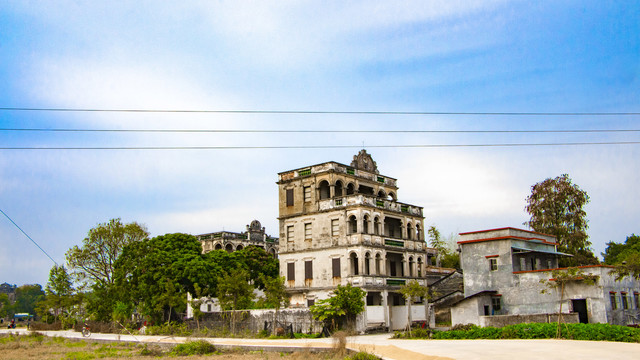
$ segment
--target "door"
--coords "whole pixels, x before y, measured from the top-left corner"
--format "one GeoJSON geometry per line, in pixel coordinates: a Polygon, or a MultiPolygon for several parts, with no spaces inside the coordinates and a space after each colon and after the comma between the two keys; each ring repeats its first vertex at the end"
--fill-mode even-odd
{"type": "Polygon", "coordinates": [[[572,305],[573,311],[571,312],[575,312],[578,313],[580,323],[588,323],[588,317],[586,299],[573,299],[572,301],[572,305]]]}

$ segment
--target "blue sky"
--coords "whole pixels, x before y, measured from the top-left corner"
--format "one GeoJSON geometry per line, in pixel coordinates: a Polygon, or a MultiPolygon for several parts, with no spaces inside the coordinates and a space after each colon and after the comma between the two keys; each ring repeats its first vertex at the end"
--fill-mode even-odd
{"type": "MultiPolygon", "coordinates": [[[[640,4],[636,1],[418,1],[414,2],[358,1],[227,1],[126,1],[79,3],[72,1],[3,1],[0,5],[0,107],[124,109],[275,110],[451,112],[575,112],[640,113],[640,4]]],[[[383,174],[398,179],[400,201],[424,207],[425,225],[435,225],[445,234],[506,226],[523,227],[525,199],[534,183],[566,173],[592,197],[587,209],[594,252],[603,252],[606,241],[622,241],[637,230],[640,216],[640,145],[504,147],[379,148],[386,145],[603,142],[640,141],[638,132],[612,133],[311,133],[167,133],[72,133],[1,131],[0,147],[251,146],[314,145],[347,145],[353,148],[311,149],[177,150],[0,150],[0,207],[57,261],[63,263],[65,250],[80,243],[91,227],[116,217],[145,224],[153,236],[170,232],[202,233],[221,230],[240,231],[254,218],[261,221],[270,235],[278,236],[276,173],[326,161],[348,163],[364,144],[383,174]]],[[[0,111],[0,128],[322,130],[505,130],[640,129],[640,116],[532,116],[297,114],[218,114],[43,112],[0,111]]],[[[0,218],[0,282],[46,284],[51,262],[5,218],[0,218]]]]}

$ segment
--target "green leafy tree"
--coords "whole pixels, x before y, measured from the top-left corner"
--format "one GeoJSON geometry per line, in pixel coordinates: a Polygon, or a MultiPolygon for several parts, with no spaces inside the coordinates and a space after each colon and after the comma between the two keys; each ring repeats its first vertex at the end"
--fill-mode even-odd
{"type": "Polygon", "coordinates": [[[0,293],[0,318],[4,318],[7,317],[11,304],[8,295],[4,293],[0,293]]]}
{"type": "Polygon", "coordinates": [[[622,244],[611,242],[607,243],[607,247],[603,253],[604,263],[610,265],[615,265],[616,267],[614,272],[618,280],[619,280],[627,276],[631,276],[637,279],[640,279],[640,236],[633,234],[626,238],[625,242],[622,244]]]}
{"type": "Polygon", "coordinates": [[[353,328],[355,324],[355,320],[357,315],[364,311],[364,299],[366,292],[360,288],[354,287],[350,283],[345,286],[338,285],[337,288],[333,291],[331,296],[327,299],[320,300],[310,307],[310,311],[316,320],[321,321],[335,329],[342,319],[346,320],[347,326],[353,328]]]}
{"type": "Polygon", "coordinates": [[[460,269],[460,263],[459,254],[456,249],[457,249],[456,237],[453,233],[447,238],[441,236],[440,231],[434,226],[429,226],[428,233],[430,246],[434,248],[438,251],[437,258],[440,266],[448,268],[453,268],[460,269]]]}
{"type": "MultiPolygon", "coordinates": [[[[231,253],[232,261],[232,267],[236,267],[240,266],[246,269],[248,273],[249,280],[253,282],[254,286],[260,289],[264,290],[265,285],[262,279],[278,277],[279,273],[279,261],[268,253],[263,248],[256,246],[247,246],[241,250],[231,253]]],[[[231,268],[225,268],[225,271],[229,271],[231,268]]]]}
{"type": "Polygon", "coordinates": [[[221,278],[218,283],[217,295],[223,310],[232,310],[231,317],[231,329],[232,333],[235,333],[237,318],[236,310],[251,308],[253,296],[254,298],[253,287],[248,281],[249,277],[248,274],[245,270],[240,268],[232,271],[221,278]]]}
{"type": "Polygon", "coordinates": [[[284,301],[288,299],[286,291],[285,282],[285,278],[280,276],[271,278],[263,277],[261,282],[265,285],[265,290],[264,290],[267,303],[273,306],[275,310],[272,324],[272,331],[273,335],[276,335],[278,313],[284,301]]]}
{"type": "Polygon", "coordinates": [[[87,302],[86,306],[96,319],[105,321],[111,319],[116,297],[114,282],[115,263],[126,245],[147,239],[149,234],[146,227],[135,222],[125,224],[119,219],[113,219],[108,222],[99,224],[90,230],[81,247],[75,246],[67,251],[66,258],[73,276],[80,284],[83,289],[92,289],[86,297],[87,302]]]}
{"type": "MultiPolygon", "coordinates": [[[[425,297],[425,310],[429,309],[428,308],[428,288],[419,284],[417,280],[411,280],[408,282],[399,289],[399,291],[403,296],[407,305],[407,330],[409,334],[409,337],[411,337],[412,311],[411,306],[414,298],[425,297]]],[[[425,312],[426,316],[428,314],[425,312]]]]}
{"type": "Polygon", "coordinates": [[[525,209],[531,216],[530,220],[524,223],[534,230],[543,233],[555,236],[559,245],[559,251],[569,253],[574,257],[561,259],[561,266],[572,266],[596,264],[599,262],[590,249],[591,244],[588,240],[587,230],[588,224],[584,207],[590,200],[588,194],[577,185],[573,184],[567,173],[553,179],[549,178],[535,184],[531,188],[531,195],[526,198],[526,205],[525,209]]]}
{"type": "Polygon", "coordinates": [[[35,314],[38,303],[45,299],[45,293],[42,288],[41,284],[28,284],[20,286],[16,290],[15,297],[15,301],[12,307],[13,313],[24,313],[35,314]]]}
{"type": "Polygon", "coordinates": [[[63,320],[69,320],[71,310],[76,304],[75,290],[74,290],[70,276],[64,266],[55,264],[51,269],[48,282],[45,288],[46,297],[44,301],[48,309],[53,309],[54,315],[54,320],[62,319],[63,320]]]}
{"type": "MultiPolygon", "coordinates": [[[[588,285],[597,286],[600,276],[586,273],[581,269],[577,267],[571,267],[567,269],[552,270],[552,278],[548,280],[544,279],[539,282],[545,284],[548,288],[557,289],[559,293],[560,297],[558,316],[558,326],[556,335],[557,339],[561,337],[562,310],[565,294],[565,289],[568,283],[579,283],[588,285]]],[[[545,293],[546,289],[541,292],[545,293]]]]}
{"type": "Polygon", "coordinates": [[[195,284],[206,284],[206,279],[215,275],[218,269],[214,264],[205,262],[202,255],[200,242],[193,236],[185,234],[167,234],[165,235],[130,243],[124,247],[121,255],[116,262],[114,275],[118,295],[115,300],[132,303],[138,309],[141,314],[149,316],[154,322],[170,321],[172,316],[186,309],[187,293],[195,293],[195,284]]]}
{"type": "Polygon", "coordinates": [[[74,246],[66,253],[66,258],[73,273],[79,281],[89,284],[110,285],[114,283],[113,275],[115,262],[125,246],[133,242],[140,241],[147,238],[149,234],[144,226],[134,222],[127,224],[123,224],[120,219],[113,219],[106,223],[99,224],[94,228],[90,229],[88,235],[83,241],[82,247],[74,246]]]}

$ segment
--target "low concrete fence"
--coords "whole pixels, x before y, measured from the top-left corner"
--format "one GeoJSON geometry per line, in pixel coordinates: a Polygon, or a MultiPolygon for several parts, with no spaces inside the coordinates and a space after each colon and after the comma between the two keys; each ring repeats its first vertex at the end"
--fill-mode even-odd
{"type": "MultiPolygon", "coordinates": [[[[258,310],[248,310],[232,311],[226,311],[206,313],[199,319],[200,326],[223,331],[231,331],[231,327],[232,317],[235,316],[235,333],[257,333],[266,329],[270,330],[272,325],[275,309],[260,309],[258,310]]],[[[306,308],[302,309],[283,309],[278,312],[277,327],[281,327],[284,329],[290,329],[294,332],[305,333],[316,333],[322,331],[322,323],[313,320],[310,311],[306,308]]],[[[187,322],[189,328],[194,329],[198,326],[194,319],[187,322]]]]}
{"type": "MultiPolygon", "coordinates": [[[[558,321],[558,313],[553,314],[540,314],[518,315],[504,315],[484,316],[480,316],[480,327],[503,327],[508,325],[512,325],[524,323],[549,323],[558,321]]],[[[562,323],[579,323],[579,318],[578,313],[562,313],[562,323]]]]}

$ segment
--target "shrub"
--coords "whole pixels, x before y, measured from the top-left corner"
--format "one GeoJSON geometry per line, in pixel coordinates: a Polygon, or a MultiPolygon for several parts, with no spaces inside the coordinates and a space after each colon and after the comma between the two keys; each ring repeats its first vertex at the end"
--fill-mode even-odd
{"type": "Polygon", "coordinates": [[[365,352],[361,351],[351,356],[348,356],[343,359],[345,360],[380,360],[380,358],[372,354],[365,352]]]}
{"type": "Polygon", "coordinates": [[[214,345],[204,340],[199,340],[197,341],[189,341],[175,346],[170,353],[171,355],[178,356],[201,355],[205,355],[210,354],[215,352],[216,350],[214,345]]]}
{"type": "MultiPolygon", "coordinates": [[[[487,327],[483,328],[465,325],[466,330],[453,330],[441,332],[433,332],[432,339],[548,339],[555,338],[557,329],[557,323],[528,323],[524,324],[509,325],[502,328],[487,327]]],[[[627,342],[640,342],[640,329],[622,326],[605,324],[562,324],[561,329],[561,338],[567,339],[580,340],[608,341],[627,342]]],[[[429,338],[423,334],[420,338],[429,338]]]]}

